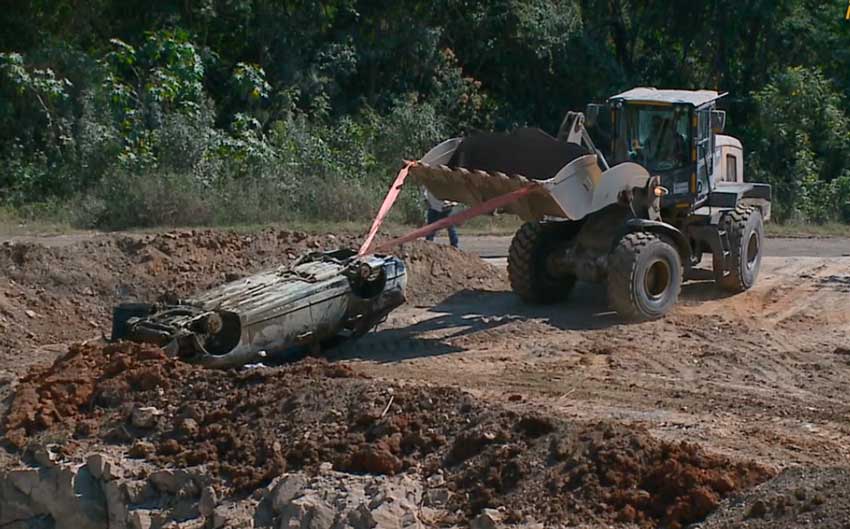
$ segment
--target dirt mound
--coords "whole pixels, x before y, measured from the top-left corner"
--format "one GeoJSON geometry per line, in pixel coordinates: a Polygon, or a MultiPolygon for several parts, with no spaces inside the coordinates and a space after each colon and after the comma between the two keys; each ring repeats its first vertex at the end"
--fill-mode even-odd
{"type": "Polygon", "coordinates": [[[343,366],[310,359],[287,367],[223,371],[205,370],[169,359],[153,348],[126,344],[74,346],[50,368],[35,371],[21,381],[5,422],[7,441],[20,448],[30,442],[59,444],[65,457],[80,456],[112,444],[130,457],[142,458],[159,467],[204,467],[228,493],[252,492],[286,470],[317,471],[326,461],[339,471],[376,474],[415,473],[443,476],[452,495],[450,511],[459,513],[458,523],[488,508],[505,508],[509,520],[535,519],[554,522],[627,521],[647,526],[677,527],[703,518],[729,493],[764,480],[770,473],[754,465],[738,464],[705,453],[693,445],[673,445],[654,440],[643,431],[605,424],[582,425],[484,404],[458,389],[394,385],[361,378],[343,366]]]}
{"type": "Polygon", "coordinates": [[[518,416],[510,431],[504,419],[479,425],[457,437],[449,461],[463,462],[453,480],[458,487],[466,491],[470,500],[466,507],[471,515],[482,508],[511,505],[514,522],[529,516],[548,522],[577,524],[591,520],[599,522],[633,522],[650,528],[659,524],[664,527],[676,528],[701,520],[718,506],[721,499],[734,490],[748,487],[767,478],[771,473],[756,465],[736,463],[706,453],[696,445],[664,443],[627,427],[603,423],[587,426],[559,424],[542,417],[518,416]],[[547,498],[552,501],[541,502],[534,498],[547,498]]]}
{"type": "Polygon", "coordinates": [[[416,305],[430,305],[438,303],[450,295],[465,290],[492,291],[504,290],[509,288],[506,271],[484,262],[479,257],[465,253],[450,246],[419,241],[402,247],[396,254],[407,263],[409,276],[408,287],[409,302],[416,305]]]}
{"type": "MultiPolygon", "coordinates": [[[[131,300],[152,301],[168,296],[184,297],[262,269],[287,264],[293,258],[308,250],[354,246],[355,237],[309,236],[305,233],[267,229],[255,233],[245,234],[228,231],[200,230],[181,230],[158,234],[136,235],[105,235],[59,247],[48,247],[31,243],[4,243],[0,248],[0,350],[12,356],[21,356],[35,345],[66,342],[89,338],[99,332],[108,333],[112,306],[118,302],[131,300]]],[[[1,358],[8,366],[10,358],[1,358]]]]}
{"type": "MultiPolygon", "coordinates": [[[[0,361],[12,369],[25,369],[33,359],[27,357],[34,346],[75,341],[110,332],[111,307],[122,301],[154,301],[158,299],[182,298],[261,270],[286,264],[307,251],[357,247],[361,238],[351,235],[316,235],[276,229],[267,229],[253,233],[211,230],[178,230],[160,234],[130,235],[105,235],[59,247],[48,247],[31,243],[4,243],[0,248],[0,361]]],[[[498,288],[504,285],[503,275],[476,257],[442,246],[417,242],[400,249],[410,267],[409,303],[427,304],[441,299],[461,288],[498,288]]]]}
{"type": "Polygon", "coordinates": [[[774,479],[743,494],[734,495],[722,503],[721,507],[702,525],[703,529],[736,529],[740,528],[761,529],[780,527],[787,529],[815,527],[822,529],[845,529],[850,519],[850,470],[843,468],[797,468],[787,469],[774,479]]]}

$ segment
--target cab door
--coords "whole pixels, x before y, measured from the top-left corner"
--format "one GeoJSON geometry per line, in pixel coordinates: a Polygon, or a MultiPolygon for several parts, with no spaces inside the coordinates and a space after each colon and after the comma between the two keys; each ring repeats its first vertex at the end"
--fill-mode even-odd
{"type": "Polygon", "coordinates": [[[696,111],[696,131],[695,135],[696,155],[696,189],[692,190],[696,195],[696,201],[699,202],[705,199],[713,186],[714,168],[714,136],[711,129],[711,112],[713,108],[709,105],[701,108],[696,111]]]}

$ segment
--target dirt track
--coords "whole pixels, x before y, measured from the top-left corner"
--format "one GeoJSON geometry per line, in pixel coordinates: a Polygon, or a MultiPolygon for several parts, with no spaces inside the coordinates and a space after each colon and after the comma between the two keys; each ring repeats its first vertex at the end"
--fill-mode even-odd
{"type": "MultiPolygon", "coordinates": [[[[327,459],[343,470],[433,472],[436,454],[443,459],[450,488],[467,499],[453,507],[473,517],[482,506],[513,505],[533,518],[595,525],[634,520],[650,527],[667,520],[695,520],[714,508],[729,479],[742,486],[760,481],[702,453],[702,449],[760,469],[796,468],[740,497],[731,497],[707,522],[709,527],[732,527],[757,517],[761,527],[802,527],[814,520],[826,527],[843,527],[850,490],[850,403],[845,390],[850,371],[850,262],[844,240],[770,241],[756,288],[728,298],[708,283],[688,283],[674,313],[659,321],[628,325],[607,311],[604,288],[581,284],[567,303],[543,308],[523,306],[508,290],[504,270],[446,248],[420,245],[403,251],[411,270],[412,303],[394,312],[380,330],[330,353],[330,359],[375,380],[339,382],[305,366],[317,378],[300,385],[287,370],[237,377],[160,366],[156,355],[142,357],[157,374],[155,387],[133,393],[134,406],[155,406],[179,414],[141,438],[155,445],[150,465],[185,465],[211,452],[202,435],[194,448],[181,431],[181,404],[207,392],[225,400],[215,408],[230,409],[243,399],[247,388],[269,379],[271,395],[314,395],[285,405],[303,411],[245,419],[232,414],[233,427],[214,419],[236,446],[256,444],[260,460],[229,460],[217,449],[227,477],[235,468],[249,477],[248,486],[262,484],[280,469],[262,458],[273,437],[320,427],[325,433],[306,451],[287,436],[281,443],[290,468],[309,469],[327,459]],[[579,453],[612,453],[610,461],[593,457],[578,467],[593,463],[598,490],[563,485],[562,505],[553,511],[533,498],[551,493],[533,488],[539,479],[556,484],[570,475],[544,470],[566,432],[578,439],[579,453]],[[361,424],[360,399],[379,410],[395,387],[397,408],[444,439],[434,446],[398,444],[407,427],[361,424]],[[663,459],[728,475],[706,494],[698,485],[718,478],[686,479],[663,504],[652,506],[621,491],[645,491],[656,475],[672,476],[663,459]],[[482,442],[491,446],[457,468],[452,464],[453,447],[482,442]],[[554,419],[553,425],[531,421],[546,432],[537,442],[518,436],[526,416],[554,419]],[[452,424],[432,423],[434,412],[417,405],[431,399],[452,424]],[[330,405],[343,412],[326,425],[322,410],[330,405]],[[612,485],[608,471],[630,468],[612,485]],[[598,446],[575,433],[613,441],[598,446]],[[700,447],[673,450],[681,440],[700,447]],[[195,381],[186,387],[171,376],[195,381]],[[841,491],[822,499],[829,487],[841,491]],[[691,507],[672,517],[680,504],[691,507]],[[465,427],[483,438],[467,437],[465,427]],[[487,502],[475,500],[486,489],[487,502]],[[818,250],[826,256],[805,256],[818,250]]],[[[66,376],[62,364],[40,374],[72,341],[93,338],[108,329],[108,306],[128,294],[149,299],[165,293],[184,294],[288,259],[302,249],[348,244],[350,240],[268,230],[247,236],[201,230],[129,237],[122,235],[39,241],[23,240],[1,247],[0,315],[1,395],[25,395],[7,426],[20,430],[6,440],[24,446],[20,425],[49,440],[73,432],[75,440],[65,448],[71,458],[118,442],[117,453],[135,446],[132,436],[117,441],[110,437],[131,408],[110,406],[111,384],[140,384],[131,372],[113,382],[114,351],[98,361],[99,349],[84,349],[81,380],[58,383],[67,396],[47,382],[22,393],[21,378],[32,365],[32,384],[66,376]]],[[[495,248],[501,239],[486,239],[478,249],[495,248]]],[[[200,400],[201,417],[218,417],[200,400]]]]}
{"type": "Polygon", "coordinates": [[[460,292],[434,307],[408,307],[393,314],[384,329],[365,338],[345,356],[359,369],[380,377],[457,385],[498,401],[512,394],[522,395],[530,407],[543,407],[563,416],[585,419],[612,419],[648,427],[652,433],[666,439],[697,441],[720,452],[781,467],[793,464],[847,464],[850,451],[850,426],[846,421],[850,408],[845,389],[850,371],[850,259],[805,257],[787,258],[765,257],[757,287],[742,295],[726,297],[708,283],[687,284],[679,307],[661,321],[636,324],[622,323],[606,308],[604,288],[581,284],[570,301],[554,307],[528,308],[507,291],[490,293],[460,292]],[[365,351],[384,350],[378,358],[365,351]]]}

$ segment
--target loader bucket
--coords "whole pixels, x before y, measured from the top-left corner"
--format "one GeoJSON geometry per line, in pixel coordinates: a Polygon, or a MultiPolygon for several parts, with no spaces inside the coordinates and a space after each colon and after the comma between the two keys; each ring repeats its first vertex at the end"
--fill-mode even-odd
{"type": "Polygon", "coordinates": [[[622,164],[604,173],[600,170],[596,156],[577,144],[559,141],[539,129],[523,128],[508,134],[479,133],[463,138],[450,139],[431,149],[410,171],[415,182],[424,186],[440,199],[455,201],[472,206],[511,192],[532,183],[538,185],[531,193],[504,208],[527,221],[552,217],[576,220],[615,202],[620,191],[626,187],[643,187],[649,179],[649,174],[640,166],[630,163],[622,164]]]}

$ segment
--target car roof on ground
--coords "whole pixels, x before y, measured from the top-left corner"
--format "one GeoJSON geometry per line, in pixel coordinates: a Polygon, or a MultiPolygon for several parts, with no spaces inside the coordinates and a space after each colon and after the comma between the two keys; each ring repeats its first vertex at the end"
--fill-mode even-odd
{"type": "Polygon", "coordinates": [[[726,94],[710,90],[687,90],[665,89],[658,89],[650,87],[638,87],[610,97],[609,100],[640,101],[640,102],[657,103],[688,104],[698,107],[727,95],[726,94]]]}

